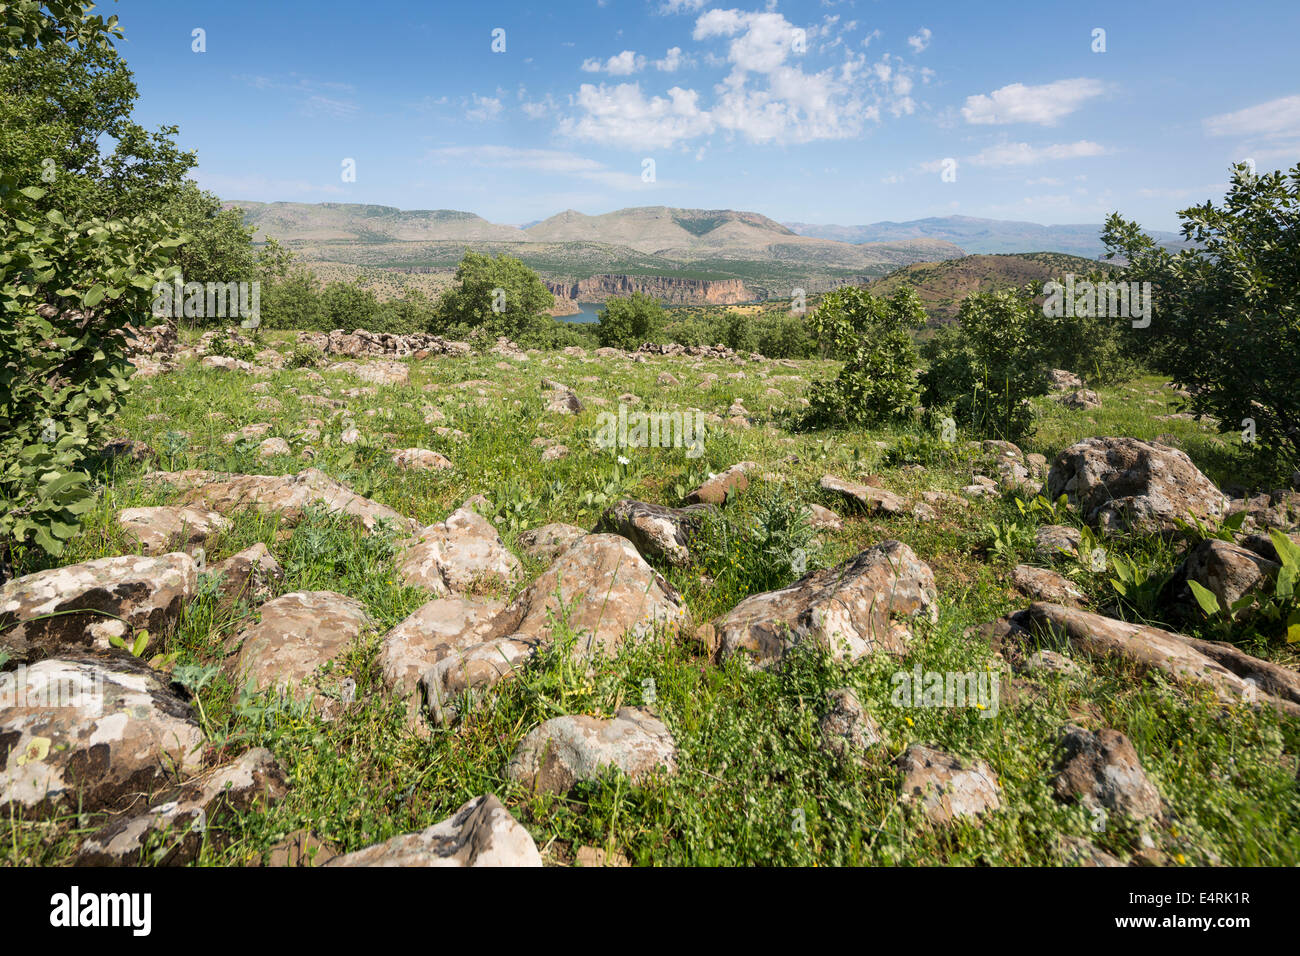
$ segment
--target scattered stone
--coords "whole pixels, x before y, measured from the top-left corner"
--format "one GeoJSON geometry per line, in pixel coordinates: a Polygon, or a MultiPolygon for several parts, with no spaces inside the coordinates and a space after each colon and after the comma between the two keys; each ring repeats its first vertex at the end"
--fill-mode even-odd
{"type": "Polygon", "coordinates": [[[126,654],[115,655],[111,660],[76,654],[45,660],[15,672],[0,673],[0,752],[0,809],[7,819],[12,812],[41,817],[58,808],[79,812],[121,808],[137,799],[139,793],[168,783],[171,771],[187,776],[199,770],[204,737],[187,703],[171,691],[164,676],[126,654]]]}
{"type": "Polygon", "coordinates": [[[252,607],[256,607],[269,600],[275,589],[285,579],[283,570],[264,544],[260,542],[210,566],[209,573],[218,577],[218,600],[221,607],[229,608],[242,601],[252,607]]]}
{"type": "Polygon", "coordinates": [[[872,746],[883,741],[883,736],[878,725],[864,710],[854,688],[840,688],[829,693],[829,708],[819,722],[822,749],[838,757],[859,757],[872,746]]]}
{"type": "Polygon", "coordinates": [[[479,589],[506,589],[517,580],[521,572],[519,560],[506,549],[495,527],[476,511],[462,507],[453,513],[443,522],[427,526],[397,557],[398,572],[407,585],[426,588],[440,596],[479,589]]]}
{"type": "Polygon", "coordinates": [[[758,467],[757,463],[750,461],[743,461],[728,468],[720,474],[712,475],[702,484],[686,496],[687,505],[704,503],[716,505],[723,504],[728,494],[738,494],[746,490],[749,484],[747,472],[758,467]]]}
{"type": "Polygon", "coordinates": [[[838,531],[843,529],[843,523],[839,515],[829,509],[815,503],[808,505],[809,517],[809,527],[815,531],[838,531]]]}
{"type": "Polygon", "coordinates": [[[1064,406],[1077,410],[1085,410],[1101,407],[1101,400],[1095,391],[1084,389],[1077,389],[1059,399],[1064,406]]]}
{"type": "Polygon", "coordinates": [[[431,450],[419,448],[407,448],[393,452],[391,459],[396,466],[405,470],[427,471],[451,469],[453,466],[451,461],[439,453],[431,450]]]}
{"type": "Polygon", "coordinates": [[[590,846],[583,846],[578,848],[575,859],[577,865],[584,868],[597,867],[630,867],[631,863],[621,851],[616,850],[610,853],[603,849],[590,846]]]}
{"type": "Polygon", "coordinates": [[[1196,582],[1214,594],[1221,608],[1229,608],[1247,594],[1258,589],[1276,575],[1281,564],[1270,560],[1241,545],[1217,539],[1207,539],[1200,542],[1188,555],[1185,567],[1187,579],[1196,582]]]}
{"type": "Polygon", "coordinates": [[[811,573],[787,588],[749,596],[718,622],[722,659],[744,652],[759,666],[776,665],[796,644],[811,640],[829,651],[838,660],[855,660],[878,650],[893,654],[904,654],[911,636],[909,620],[921,616],[933,619],[937,613],[934,574],[905,543],[890,539],[841,564],[811,573]]]}
{"type": "Polygon", "coordinates": [[[1048,377],[1050,386],[1053,390],[1066,391],[1083,388],[1083,383],[1079,376],[1069,371],[1058,369],[1049,370],[1048,377]]]}
{"type": "Polygon", "coordinates": [[[198,573],[193,559],[185,553],[175,552],[157,556],[127,556],[104,558],[26,575],[0,585],[0,648],[18,663],[28,663],[73,649],[109,651],[111,637],[127,638],[145,628],[150,634],[149,649],[156,650],[162,637],[175,626],[182,609],[193,595],[198,573]]]}
{"type": "Polygon", "coordinates": [[[885,490],[854,482],[844,480],[827,474],[820,480],[820,486],[823,490],[840,494],[869,513],[879,512],[896,515],[907,512],[908,508],[904,499],[899,496],[885,490]]]}
{"type": "Polygon", "coordinates": [[[596,527],[597,531],[619,534],[633,543],[642,556],[651,561],[659,561],[678,566],[685,566],[691,562],[690,540],[699,528],[705,514],[713,510],[713,505],[704,504],[675,509],[644,502],[624,499],[617,502],[604,512],[596,527]]]}
{"type": "Polygon", "coordinates": [[[203,845],[220,841],[223,830],[210,825],[229,812],[245,812],[259,804],[266,806],[280,801],[289,790],[285,773],[269,750],[255,747],[231,763],[206,772],[153,798],[148,810],[118,817],[82,842],[77,852],[77,865],[93,866],[153,865],[158,866],[181,866],[196,859],[203,845]]]}
{"type": "Polygon", "coordinates": [[[1027,565],[1018,565],[1011,573],[1012,584],[1025,595],[1037,600],[1066,604],[1084,603],[1087,597],[1073,582],[1061,575],[1051,571],[1027,565]]]}
{"type": "Polygon", "coordinates": [[[1175,518],[1186,520],[1191,517],[1215,524],[1224,516],[1225,497],[1213,483],[1197,469],[1185,453],[1163,445],[1131,438],[1088,438],[1066,449],[1054,460],[1047,479],[1047,498],[1054,500],[1064,493],[1089,524],[1109,530],[1119,530],[1131,525],[1147,533],[1176,531],[1175,518]]]}
{"type": "Polygon", "coordinates": [[[676,773],[676,749],[672,735],[661,721],[642,708],[625,707],[618,710],[613,720],[603,720],[586,715],[563,716],[546,721],[523,738],[516,750],[508,769],[510,778],[534,790],[561,794],[569,792],[579,781],[595,781],[610,767],[615,767],[627,774],[634,784],[659,769],[669,774],[676,773]]]}
{"type": "Polygon", "coordinates": [[[1109,728],[1094,732],[1071,724],[1065,728],[1053,786],[1057,798],[1063,800],[1076,799],[1089,809],[1101,809],[1122,813],[1137,819],[1145,819],[1159,815],[1161,808],[1161,796],[1144,772],[1132,744],[1124,734],[1109,728]]]}
{"type": "Polygon", "coordinates": [[[250,440],[261,438],[274,427],[269,423],[254,423],[243,427],[235,431],[226,433],[221,437],[224,444],[234,444],[242,440],[250,440]]]}
{"type": "Polygon", "coordinates": [[[505,606],[502,601],[470,599],[463,597],[435,598],[419,608],[388,632],[381,645],[380,662],[386,687],[397,698],[408,698],[416,693],[420,678],[427,669],[443,657],[480,642],[495,618],[505,606]]]}
{"type": "Polygon", "coordinates": [[[362,603],[333,591],[295,591],[268,602],[261,607],[261,621],[243,632],[236,640],[240,651],[228,669],[231,679],[255,693],[268,690],[288,694],[298,700],[309,699],[327,719],[335,715],[337,708],[326,692],[332,690],[317,678],[320,668],[346,652],[371,623],[362,603]]]}
{"type": "Polygon", "coordinates": [[[965,499],[942,491],[924,491],[921,496],[923,501],[932,506],[953,507],[964,510],[970,506],[965,499]]]}
{"type": "Polygon", "coordinates": [[[157,458],[157,452],[145,442],[131,439],[119,439],[107,443],[100,451],[101,456],[108,460],[115,460],[121,458],[126,458],[137,463],[141,463],[157,458]]]}
{"type": "Polygon", "coordinates": [[[1036,673],[1059,674],[1069,676],[1077,676],[1082,674],[1082,670],[1077,663],[1068,657],[1052,650],[1041,649],[1026,657],[1021,668],[1027,673],[1036,673]]]}
{"type": "Polygon", "coordinates": [[[657,380],[657,384],[662,387],[680,387],[681,383],[677,378],[670,373],[665,371],[659,374],[657,380]]]}
{"type": "Polygon", "coordinates": [[[959,817],[972,818],[1000,808],[1000,789],[995,775],[984,761],[970,761],[921,745],[912,745],[895,761],[902,773],[901,793],[904,800],[918,803],[927,819],[938,825],[950,823],[959,817]]]}
{"type": "Polygon", "coordinates": [[[566,445],[558,444],[546,448],[542,453],[541,457],[543,462],[552,462],[566,457],[569,453],[569,449],[566,445]]]}
{"type": "Polygon", "coordinates": [[[291,449],[288,443],[284,438],[278,437],[268,438],[261,442],[258,448],[258,453],[259,457],[264,459],[274,457],[280,455],[287,455],[291,454],[291,449]]]}
{"type": "Polygon", "coordinates": [[[191,548],[201,545],[212,535],[228,529],[231,523],[218,513],[199,508],[180,506],[125,508],[117,514],[117,523],[129,536],[137,541],[144,555],[157,555],[191,548]]]}
{"type": "Polygon", "coordinates": [[[1081,534],[1079,530],[1070,526],[1056,525],[1045,525],[1038,528],[1035,535],[1035,556],[1043,560],[1058,561],[1064,558],[1076,556],[1081,540],[1081,534]]]}
{"type": "Polygon", "coordinates": [[[536,560],[549,563],[572,544],[586,535],[587,531],[572,525],[561,523],[553,523],[523,532],[518,537],[518,543],[523,553],[536,560]]]}

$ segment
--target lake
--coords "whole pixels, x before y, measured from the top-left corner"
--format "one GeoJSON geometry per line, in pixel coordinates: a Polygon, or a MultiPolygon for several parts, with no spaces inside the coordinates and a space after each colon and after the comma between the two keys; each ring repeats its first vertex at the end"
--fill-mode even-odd
{"type": "Polygon", "coordinates": [[[604,308],[604,303],[587,303],[577,302],[580,313],[556,317],[562,321],[579,324],[586,324],[598,322],[598,312],[604,308]]]}

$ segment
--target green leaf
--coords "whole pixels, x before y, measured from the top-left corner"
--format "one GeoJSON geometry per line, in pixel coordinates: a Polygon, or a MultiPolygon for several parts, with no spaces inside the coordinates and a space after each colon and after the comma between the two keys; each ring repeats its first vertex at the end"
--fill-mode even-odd
{"type": "Polygon", "coordinates": [[[95,284],[82,298],[82,305],[88,308],[95,306],[105,297],[106,291],[104,287],[100,284],[95,284]]]}
{"type": "Polygon", "coordinates": [[[1220,612],[1220,606],[1217,598],[1214,594],[1194,580],[1189,580],[1188,583],[1193,594],[1198,603],[1207,616],[1212,616],[1220,612]]]}

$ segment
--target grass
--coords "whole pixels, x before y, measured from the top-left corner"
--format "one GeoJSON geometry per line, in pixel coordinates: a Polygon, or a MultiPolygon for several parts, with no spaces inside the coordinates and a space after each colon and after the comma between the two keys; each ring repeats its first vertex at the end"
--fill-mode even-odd
{"type": "MultiPolygon", "coordinates": [[[[541,654],[477,705],[458,726],[422,740],[405,731],[405,706],[385,696],[377,657],[382,634],[427,599],[393,574],[393,538],[314,511],[292,529],[248,511],[206,547],[210,563],[261,540],[287,571],[279,590],[332,589],[362,600],[376,624],[333,668],[357,681],[357,702],[332,724],[274,697],[243,697],[213,666],[222,643],[257,619],[255,607],[219,607],[209,586],[188,607],[166,646],[195,690],[215,763],[251,746],[269,747],[286,767],[292,787],[283,803],[220,821],[199,862],[227,866],[259,861],[285,835],[305,827],[345,852],[436,823],[476,794],[495,792],[529,830],[549,863],[570,863],[584,844],[622,853],[637,865],[1056,865],[1063,837],[1082,837],[1127,860],[1151,845],[1173,864],[1300,864],[1300,800],[1295,783],[1300,721],[1263,710],[1224,708],[1110,661],[1083,662],[1082,675],[1015,680],[971,628],[1024,605],[1005,582],[1013,564],[1032,560],[1033,528],[1074,518],[1033,509],[1025,516],[1010,498],[973,501],[967,510],[940,506],[938,521],[853,515],[817,487],[822,474],[875,482],[917,501],[922,490],[954,491],[971,480],[972,455],[906,428],[797,434],[784,429],[781,414],[825,368],[818,362],[748,364],[665,359],[636,362],[533,353],[526,362],[489,355],[411,363],[409,385],[371,388],[347,374],[294,369],[261,380],[189,365],[172,375],[138,383],[117,429],[158,449],[162,468],[292,474],[306,466],[304,446],[316,450],[310,464],[424,524],[441,520],[473,493],[485,494],[508,547],[526,529],[559,520],[587,527],[621,496],[674,505],[702,478],[741,460],[757,461],[768,476],[730,506],[703,568],[669,570],[698,622],[723,613],[747,594],[795,576],[776,556],[801,530],[770,542],[761,531],[781,502],[821,502],[846,516],[842,532],[821,532],[809,567],[832,565],[886,538],[902,539],[936,570],[939,622],[920,626],[905,660],[869,658],[849,666],[806,651],[774,674],[712,663],[689,635],[664,635],[579,671],[560,653],[541,654]],[[652,686],[656,709],[677,739],[680,772],[636,785],[615,774],[561,797],[536,796],[510,781],[506,770],[518,740],[557,711],[603,715],[643,701],[652,686]],[[1127,733],[1166,802],[1167,820],[1144,827],[1115,817],[1099,832],[1090,812],[1053,799],[1050,783],[1059,728],[1070,721],[1127,733]],[[913,742],[987,761],[1001,781],[1003,807],[982,822],[934,828],[899,800],[892,760],[913,742]],[[597,449],[595,417],[628,391],[640,397],[640,409],[724,411],[738,397],[756,415],[755,428],[709,427],[703,458],[688,460],[681,449],[597,449]],[[892,674],[919,664],[924,671],[998,671],[1006,697],[991,717],[976,709],[891,707],[892,674]],[[861,763],[840,761],[817,747],[817,726],[828,690],[853,685],[886,737],[861,763]],[[225,444],[221,434],[261,421],[290,443],[292,455],[260,461],[255,442],[225,444]],[[577,417],[547,414],[540,379],[559,379],[594,401],[577,417]],[[404,447],[434,448],[454,462],[450,471],[405,472],[392,465],[387,452],[404,447]],[[543,464],[537,436],[568,445],[569,456],[543,464]],[[991,548],[996,526],[1016,526],[1007,550],[991,548]],[[346,418],[363,433],[360,445],[340,444],[346,418]],[[345,402],[350,415],[310,402],[310,394],[345,402]],[[668,369],[682,386],[663,389],[655,380],[668,369]],[[446,420],[425,424],[426,406],[440,408],[446,420]],[[720,376],[705,392],[695,387],[706,371],[720,376]],[[463,438],[435,434],[438,425],[461,430],[463,438]]],[[[1177,398],[1159,379],[1144,378],[1101,391],[1103,407],[1081,414],[1044,399],[1039,430],[1023,449],[1048,455],[1091,435],[1172,436],[1215,481],[1241,480],[1231,441],[1186,420],[1161,420],[1177,398]]],[[[100,502],[60,564],[131,551],[113,518],[120,508],[167,502],[165,491],[139,481],[144,466],[118,463],[99,473],[100,502]]],[[[52,821],[0,821],[0,860],[17,865],[65,863],[101,817],[70,813],[52,821]]],[[[1158,569],[1178,558],[1166,543],[1116,538],[1105,546],[1158,569]]],[[[1066,568],[1099,607],[1115,601],[1105,576],[1079,566],[1066,568]]],[[[1251,650],[1288,661],[1286,646],[1265,642],[1251,650]]],[[[28,553],[23,572],[46,566],[28,553]]],[[[530,579],[544,567],[525,561],[530,579]]]]}

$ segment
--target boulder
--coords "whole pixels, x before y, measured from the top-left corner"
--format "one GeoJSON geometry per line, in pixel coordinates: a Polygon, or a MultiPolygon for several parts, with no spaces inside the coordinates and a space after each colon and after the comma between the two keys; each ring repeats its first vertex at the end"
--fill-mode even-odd
{"type": "Polygon", "coordinates": [[[203,845],[220,839],[223,831],[209,826],[227,813],[248,811],[258,804],[266,806],[280,801],[289,789],[284,771],[268,749],[254,748],[230,763],[203,773],[152,798],[147,810],[121,815],[83,841],[77,851],[76,864],[86,866],[154,865],[161,866],[185,865],[196,859],[203,845]]]}
{"type": "Polygon", "coordinates": [[[219,603],[228,609],[241,601],[254,608],[270,599],[276,587],[284,578],[283,570],[264,544],[259,542],[228,558],[212,564],[207,572],[219,578],[218,586],[219,603]]]}
{"type": "Polygon", "coordinates": [[[204,737],[188,703],[170,689],[164,676],[123,652],[106,658],[71,653],[0,675],[0,810],[7,819],[10,812],[41,816],[58,808],[79,812],[121,808],[138,799],[138,794],[171,782],[173,772],[186,776],[199,770],[204,737]]]}
{"type": "Polygon", "coordinates": [[[639,553],[648,560],[667,563],[676,566],[685,566],[691,562],[689,543],[706,514],[714,509],[714,505],[700,504],[678,509],[668,508],[650,503],[625,499],[617,502],[604,512],[596,527],[596,532],[607,532],[621,535],[633,543],[639,553]]]}
{"type": "Polygon", "coordinates": [[[757,462],[745,461],[734,465],[719,474],[713,475],[686,496],[686,504],[706,504],[720,505],[724,503],[728,493],[739,494],[749,486],[748,471],[758,468],[757,462]]]}
{"type": "Polygon", "coordinates": [[[1086,595],[1069,579],[1052,571],[1026,565],[1018,565],[1011,573],[1012,584],[1025,595],[1036,600],[1068,604],[1086,602],[1086,595]]]}
{"type": "Polygon", "coordinates": [[[357,518],[367,531],[372,531],[381,520],[400,530],[418,530],[418,523],[379,503],[358,495],[342,483],[315,468],[308,468],[295,475],[240,475],[207,471],[151,472],[145,476],[146,482],[168,484],[184,490],[183,503],[202,504],[222,514],[229,514],[249,507],[264,515],[278,515],[286,525],[291,526],[301,520],[304,509],[313,505],[335,513],[342,513],[357,518]]]}
{"type": "Polygon", "coordinates": [[[333,715],[334,708],[320,692],[330,689],[317,679],[318,669],[347,651],[371,622],[362,604],[354,599],[333,591],[295,591],[268,602],[261,607],[261,621],[237,636],[238,654],[227,668],[232,680],[254,692],[270,690],[291,694],[295,699],[310,699],[327,717],[333,715]]]}
{"type": "Polygon", "coordinates": [[[901,795],[905,801],[918,803],[928,821],[941,826],[961,817],[972,818],[1000,808],[1000,790],[996,776],[984,761],[970,761],[921,745],[912,745],[895,762],[902,774],[901,795]]]}
{"type": "Polygon", "coordinates": [[[1048,372],[1049,385],[1053,390],[1066,391],[1083,388],[1083,383],[1079,376],[1069,371],[1058,369],[1053,369],[1048,372]]]}
{"type": "Polygon", "coordinates": [[[1238,544],[1216,539],[1205,539],[1193,548],[1187,557],[1185,571],[1188,580],[1197,582],[1215,595],[1221,608],[1228,608],[1238,600],[1267,582],[1280,569],[1280,565],[1238,544]]]}
{"type": "Polygon", "coordinates": [[[230,521],[217,513],[206,509],[183,506],[129,508],[118,511],[117,522],[127,535],[136,540],[144,554],[156,555],[202,545],[210,536],[230,528],[230,521]]]}
{"type": "Polygon", "coordinates": [[[407,448],[393,452],[391,459],[397,467],[407,470],[427,471],[452,469],[453,465],[451,461],[439,453],[431,450],[419,448],[407,448]]]}
{"type": "Polygon", "coordinates": [[[462,507],[451,514],[445,521],[425,527],[403,550],[397,557],[398,570],[405,584],[425,588],[438,596],[481,589],[506,589],[518,579],[521,573],[521,563],[505,546],[493,525],[474,510],[462,507]]]}
{"type": "Polygon", "coordinates": [[[1069,526],[1057,525],[1045,525],[1039,527],[1035,534],[1035,556],[1043,560],[1055,561],[1077,555],[1081,539],[1081,534],[1078,529],[1069,526]]]}
{"type": "Polygon", "coordinates": [[[1094,732],[1071,724],[1065,728],[1053,781],[1054,792],[1060,800],[1077,800],[1088,808],[1118,812],[1137,819],[1144,819],[1159,815],[1161,808],[1161,795],[1147,778],[1130,740],[1123,734],[1110,728],[1094,732]]]}
{"type": "Polygon", "coordinates": [[[829,708],[820,720],[819,727],[822,749],[838,757],[860,758],[870,747],[883,741],[883,735],[877,723],[866,712],[853,688],[840,688],[829,693],[829,708]]]}
{"type": "Polygon", "coordinates": [[[906,501],[899,496],[888,491],[859,483],[844,480],[827,474],[820,480],[820,487],[826,491],[837,493],[869,513],[902,514],[909,510],[906,501]]]}
{"type": "Polygon", "coordinates": [[[656,627],[679,627],[689,622],[689,613],[677,591],[645,562],[626,538],[607,534],[589,534],[573,544],[556,559],[553,565],[496,617],[483,642],[433,665],[420,680],[425,698],[436,721],[443,722],[456,716],[452,698],[466,691],[487,689],[512,671],[529,653],[551,644],[555,624],[562,620],[576,638],[570,652],[581,657],[601,653],[613,654],[626,640],[637,641],[651,635],[656,627]]]}
{"type": "Polygon", "coordinates": [[[1131,525],[1142,532],[1157,533],[1176,530],[1175,519],[1197,518],[1204,522],[1217,523],[1224,515],[1226,499],[1216,486],[1198,470],[1185,453],[1158,443],[1129,438],[1089,438],[1068,447],[1053,462],[1047,480],[1047,498],[1054,500],[1064,493],[1089,524],[1114,531],[1131,525]]]}
{"type": "Polygon", "coordinates": [[[380,662],[386,687],[397,698],[407,698],[416,693],[421,675],[436,662],[464,648],[481,642],[496,615],[505,607],[504,602],[456,597],[435,598],[416,610],[386,634],[381,645],[380,662]]]}
{"type": "Polygon", "coordinates": [[[523,553],[536,560],[548,563],[560,554],[575,542],[585,536],[589,532],[576,526],[563,523],[553,523],[523,532],[516,538],[523,553]]]}
{"type": "Polygon", "coordinates": [[[1076,389],[1063,396],[1058,400],[1066,407],[1077,410],[1085,410],[1101,407],[1101,400],[1096,392],[1088,389],[1076,389]]]}
{"type": "Polygon", "coordinates": [[[486,867],[490,866],[541,867],[542,861],[533,839],[505,808],[494,795],[484,795],[467,802],[450,818],[417,833],[406,834],[352,853],[335,857],[325,863],[326,867],[413,866],[486,867]]]}
{"type": "Polygon", "coordinates": [[[661,721],[642,708],[626,707],[620,709],[612,720],[603,720],[584,714],[558,717],[547,721],[527,734],[518,745],[508,769],[510,778],[533,790],[564,794],[581,781],[595,781],[610,767],[615,767],[627,774],[634,784],[657,770],[670,774],[676,772],[676,749],[672,735],[661,721]]]}
{"type": "Polygon", "coordinates": [[[837,660],[853,660],[877,651],[903,655],[911,637],[909,622],[919,616],[933,618],[937,615],[935,583],[931,569],[900,541],[888,540],[835,567],[814,571],[787,588],[747,597],[715,625],[720,633],[720,655],[724,659],[742,652],[760,666],[775,665],[796,645],[809,640],[829,651],[837,660]]]}
{"type": "Polygon", "coordinates": [[[127,556],[104,558],[34,573],[10,581],[0,587],[0,649],[19,662],[31,662],[72,649],[109,650],[111,637],[127,638],[140,629],[149,630],[151,649],[176,624],[182,609],[194,593],[197,577],[196,564],[188,554],[177,552],[156,556],[127,556]]]}
{"type": "Polygon", "coordinates": [[[843,523],[839,516],[833,511],[817,504],[808,504],[809,526],[813,531],[838,531],[843,529],[843,523]]]}

